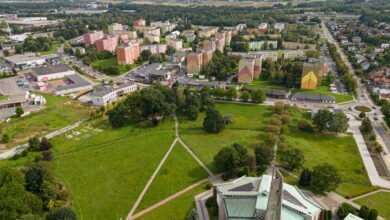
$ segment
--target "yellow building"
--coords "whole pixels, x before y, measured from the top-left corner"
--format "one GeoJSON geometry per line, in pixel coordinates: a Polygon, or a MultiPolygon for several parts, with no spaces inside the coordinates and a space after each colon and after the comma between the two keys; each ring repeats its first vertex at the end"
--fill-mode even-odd
{"type": "Polygon", "coordinates": [[[311,71],[306,74],[304,74],[302,75],[301,84],[301,89],[307,89],[311,90],[316,89],[317,83],[318,83],[318,79],[316,75],[313,71],[311,71]]]}

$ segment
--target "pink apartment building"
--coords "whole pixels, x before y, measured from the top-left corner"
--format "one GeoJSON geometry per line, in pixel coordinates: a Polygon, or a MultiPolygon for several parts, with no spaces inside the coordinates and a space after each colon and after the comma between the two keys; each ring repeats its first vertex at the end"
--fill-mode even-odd
{"type": "Polygon", "coordinates": [[[103,38],[104,36],[103,31],[91,31],[83,35],[85,45],[88,46],[92,45],[98,40],[103,38]]]}
{"type": "Polygon", "coordinates": [[[137,43],[128,43],[130,44],[120,46],[116,48],[117,59],[118,65],[122,65],[133,64],[138,58],[140,53],[139,52],[139,44],[137,43]]]}
{"type": "Polygon", "coordinates": [[[110,35],[96,41],[95,44],[97,52],[100,52],[105,50],[110,52],[113,53],[114,53],[116,48],[118,45],[118,36],[110,35]]]}

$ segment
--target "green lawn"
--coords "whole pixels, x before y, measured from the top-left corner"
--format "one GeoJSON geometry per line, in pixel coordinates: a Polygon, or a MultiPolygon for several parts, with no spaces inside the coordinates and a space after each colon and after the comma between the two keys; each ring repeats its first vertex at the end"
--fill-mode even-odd
{"type": "Polygon", "coordinates": [[[114,66],[119,68],[120,74],[123,74],[139,66],[140,65],[136,63],[128,65],[118,65],[116,56],[111,58],[102,60],[99,60],[95,61],[91,64],[95,67],[98,66],[107,67],[114,66]]]}
{"type": "Polygon", "coordinates": [[[257,144],[262,142],[262,137],[264,133],[270,113],[268,106],[260,106],[240,104],[216,104],[217,107],[223,115],[229,114],[233,116],[234,123],[230,125],[222,132],[218,134],[209,134],[202,130],[202,125],[204,114],[201,114],[199,119],[193,122],[181,119],[180,126],[180,133],[184,142],[186,142],[193,151],[208,167],[214,171],[216,170],[212,163],[214,157],[218,152],[221,149],[234,143],[239,143],[244,145],[249,148],[253,148],[253,144],[257,144]]]}
{"type": "Polygon", "coordinates": [[[288,90],[288,88],[283,85],[270,82],[271,81],[256,80],[252,80],[254,81],[250,84],[245,84],[244,87],[246,87],[254,89],[271,90],[271,89],[282,90],[288,90]]]}
{"type": "Polygon", "coordinates": [[[113,129],[109,128],[106,121],[95,124],[84,125],[76,130],[81,134],[72,136],[71,140],[64,135],[54,139],[54,159],[52,166],[55,174],[68,189],[70,193],[74,209],[77,214],[79,219],[117,219],[126,217],[132,206],[161,160],[168,149],[174,137],[173,120],[169,120],[156,128],[139,128],[132,126],[125,127],[120,129],[113,129]]]}
{"type": "Polygon", "coordinates": [[[368,188],[371,186],[370,182],[368,178],[355,141],[351,135],[348,135],[344,137],[337,137],[319,134],[312,134],[300,131],[292,131],[287,134],[287,141],[291,147],[301,149],[305,155],[305,167],[311,168],[320,163],[328,163],[335,166],[342,176],[342,183],[335,191],[344,196],[347,196],[368,188]]]}
{"type": "Polygon", "coordinates": [[[192,184],[200,180],[208,177],[208,175],[204,169],[198,164],[184,148],[180,143],[176,143],[174,148],[150,187],[138,208],[137,212],[142,210],[168,197],[192,184]]]}
{"type": "Polygon", "coordinates": [[[377,193],[376,193],[360,199],[354,200],[354,202],[358,204],[367,206],[368,208],[372,209],[372,208],[377,210],[379,215],[385,219],[390,219],[390,192],[379,192],[377,193]]]}
{"type": "Polygon", "coordinates": [[[172,220],[174,219],[179,220],[183,220],[187,219],[188,215],[193,208],[195,208],[195,204],[194,197],[199,194],[205,191],[205,186],[207,183],[198,186],[169,202],[138,218],[140,220],[156,220],[154,219],[163,220],[172,220]]]}
{"type": "Polygon", "coordinates": [[[62,45],[64,43],[52,43],[51,46],[50,50],[46,51],[40,52],[41,55],[47,55],[54,54],[56,53],[56,49],[57,47],[62,45]]]}
{"type": "Polygon", "coordinates": [[[45,96],[47,103],[46,108],[37,112],[34,112],[27,116],[20,118],[13,119],[9,122],[1,124],[0,129],[2,133],[6,133],[10,135],[11,139],[10,143],[7,144],[7,147],[14,146],[26,142],[29,138],[37,135],[42,136],[48,133],[74,123],[80,120],[88,117],[91,110],[91,108],[86,106],[79,102],[62,97],[45,94],[41,94],[45,96]]]}
{"type": "Polygon", "coordinates": [[[10,96],[6,95],[3,95],[5,96],[0,96],[0,100],[3,100],[8,98],[10,96]]]}
{"type": "MultiPolygon", "coordinates": [[[[266,129],[268,120],[271,114],[270,107],[266,106],[218,103],[217,107],[223,115],[230,114],[233,116],[234,122],[230,125],[222,132],[218,134],[208,134],[202,130],[203,114],[196,122],[182,121],[180,125],[181,138],[189,145],[197,156],[209,167],[214,171],[216,170],[212,163],[214,157],[220,149],[233,143],[241,143],[249,149],[249,154],[253,153],[252,149],[254,144],[262,143],[262,138],[266,129]]],[[[337,192],[345,196],[370,189],[370,184],[354,139],[349,134],[344,137],[339,137],[315,133],[307,133],[291,128],[291,131],[286,135],[286,139],[290,146],[301,149],[305,154],[306,161],[304,165],[311,168],[318,164],[326,162],[335,166],[341,172],[343,183],[338,187],[337,192]]],[[[303,113],[296,109],[292,109],[292,119],[307,117],[307,113],[303,113]]],[[[299,171],[295,174],[299,175],[299,171]]]]}
{"type": "Polygon", "coordinates": [[[183,48],[187,48],[190,47],[190,43],[188,42],[183,42],[183,48]]]}

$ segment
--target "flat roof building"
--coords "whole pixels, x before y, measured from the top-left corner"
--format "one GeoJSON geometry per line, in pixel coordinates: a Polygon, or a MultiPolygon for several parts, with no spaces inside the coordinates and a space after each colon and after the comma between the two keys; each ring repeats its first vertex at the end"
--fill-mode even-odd
{"type": "Polygon", "coordinates": [[[73,75],[75,74],[75,72],[72,68],[67,65],[63,64],[58,64],[60,65],[53,65],[36,67],[31,69],[31,73],[36,79],[36,81],[48,81],[50,80],[62,78],[66,76],[73,75]]]}
{"type": "Polygon", "coordinates": [[[46,63],[46,61],[44,58],[37,56],[34,54],[23,54],[19,55],[15,55],[7,57],[4,57],[5,60],[10,63],[13,67],[18,68],[28,68],[37,66],[42,65],[46,63]]]}
{"type": "Polygon", "coordinates": [[[109,103],[115,102],[116,101],[121,97],[122,97],[126,94],[133,92],[137,90],[137,85],[134,83],[123,83],[125,84],[115,85],[114,86],[108,85],[98,85],[94,87],[94,91],[91,93],[92,103],[95,105],[103,106],[109,103]]]}
{"type": "Polygon", "coordinates": [[[93,89],[93,87],[90,83],[80,76],[76,74],[71,74],[73,75],[68,75],[62,78],[64,78],[65,85],[61,85],[54,88],[52,90],[55,95],[63,95],[71,93],[73,93],[81,91],[89,91],[93,89]]]}

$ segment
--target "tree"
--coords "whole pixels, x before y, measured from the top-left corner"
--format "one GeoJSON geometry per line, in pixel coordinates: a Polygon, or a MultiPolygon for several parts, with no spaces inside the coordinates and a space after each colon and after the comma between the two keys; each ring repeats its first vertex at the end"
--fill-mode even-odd
{"type": "Polygon", "coordinates": [[[219,98],[223,98],[225,96],[225,92],[223,88],[221,87],[217,87],[216,89],[215,87],[214,94],[215,96],[219,98]]]}
{"type": "Polygon", "coordinates": [[[313,119],[313,123],[316,128],[320,131],[322,131],[327,130],[328,126],[328,124],[332,119],[333,113],[327,109],[320,109],[316,114],[313,119]]]}
{"type": "Polygon", "coordinates": [[[225,94],[228,99],[228,100],[232,100],[236,99],[237,95],[237,90],[233,87],[229,87],[225,94]]]}
{"type": "Polygon", "coordinates": [[[81,52],[79,48],[77,48],[75,52],[75,55],[79,60],[82,56],[81,52]]]}
{"type": "Polygon", "coordinates": [[[52,149],[52,144],[50,143],[46,137],[43,137],[40,144],[40,150],[44,150],[42,151],[49,150],[51,147],[52,149]]]}
{"type": "Polygon", "coordinates": [[[25,183],[26,190],[36,194],[40,193],[42,190],[42,185],[44,181],[44,174],[41,168],[37,165],[32,165],[27,171],[25,175],[25,177],[26,185],[25,183]]]}
{"type": "Polygon", "coordinates": [[[263,91],[259,89],[256,89],[252,91],[251,96],[251,100],[256,103],[262,103],[264,102],[266,98],[264,93],[263,91]]]}
{"type": "Polygon", "coordinates": [[[368,219],[370,211],[367,207],[363,205],[363,206],[360,207],[359,214],[358,213],[359,217],[360,217],[364,219],[368,219]]]}
{"type": "Polygon", "coordinates": [[[294,169],[302,167],[305,159],[304,155],[302,151],[296,148],[292,148],[282,152],[280,156],[281,165],[288,170],[293,171],[294,169]]]}
{"type": "Polygon", "coordinates": [[[337,215],[340,219],[344,219],[349,213],[356,215],[357,215],[357,213],[356,209],[349,204],[344,202],[344,203],[341,204],[337,211],[337,215]]]}
{"type": "Polygon", "coordinates": [[[76,215],[72,209],[68,207],[62,207],[62,208],[51,210],[46,216],[45,220],[77,220],[77,216],[76,215]]]}
{"type": "Polygon", "coordinates": [[[188,119],[194,121],[198,118],[199,112],[198,108],[197,107],[193,105],[189,105],[186,110],[186,115],[188,119]]]}
{"type": "Polygon", "coordinates": [[[304,187],[306,187],[310,186],[311,178],[311,171],[307,168],[306,168],[301,172],[299,180],[299,184],[304,187]]]}
{"type": "Polygon", "coordinates": [[[332,118],[329,123],[329,130],[333,132],[339,133],[340,132],[345,132],[348,128],[348,122],[349,120],[347,116],[342,112],[335,112],[337,113],[333,114],[332,118]]]}
{"type": "Polygon", "coordinates": [[[298,129],[308,132],[313,132],[313,127],[309,121],[305,119],[301,119],[299,120],[297,125],[298,129]]]}
{"type": "Polygon", "coordinates": [[[10,52],[7,50],[3,50],[3,54],[6,58],[7,57],[10,55],[10,52]]]}
{"type": "Polygon", "coordinates": [[[248,161],[248,153],[247,149],[240,144],[236,143],[235,143],[232,145],[235,150],[238,154],[239,158],[239,166],[241,167],[246,165],[248,161]]]}
{"type": "Polygon", "coordinates": [[[42,159],[45,161],[51,161],[53,157],[51,152],[49,151],[46,151],[42,152],[42,159]]]}
{"type": "Polygon", "coordinates": [[[312,173],[311,184],[309,185],[315,189],[324,192],[328,192],[336,189],[339,184],[340,182],[341,184],[341,178],[339,173],[335,167],[326,163],[318,165],[313,169],[312,173]]]}
{"type": "Polygon", "coordinates": [[[238,168],[240,164],[240,158],[238,152],[232,147],[223,147],[217,154],[214,158],[214,163],[217,169],[222,172],[226,172],[229,177],[234,171],[234,169],[238,168]]]}
{"type": "Polygon", "coordinates": [[[366,117],[366,116],[365,112],[360,112],[359,115],[360,119],[361,117],[362,119],[366,117]]]}
{"type": "Polygon", "coordinates": [[[37,151],[40,150],[40,142],[38,138],[39,137],[33,137],[31,138],[30,138],[28,142],[29,144],[29,149],[33,151],[37,151]]]}
{"type": "Polygon", "coordinates": [[[240,98],[245,102],[248,102],[250,95],[248,91],[244,90],[241,94],[240,98]]]}
{"type": "Polygon", "coordinates": [[[271,150],[268,146],[264,145],[260,145],[256,147],[255,148],[255,156],[257,165],[270,165],[268,164],[272,161],[273,155],[271,150]]]}
{"type": "Polygon", "coordinates": [[[372,133],[373,129],[373,127],[372,127],[370,119],[367,117],[362,120],[362,125],[361,123],[360,129],[363,133],[368,134],[372,133]]]}
{"type": "Polygon", "coordinates": [[[2,142],[5,143],[9,143],[10,139],[10,136],[7,134],[3,134],[2,137],[2,142]]]}
{"type": "Polygon", "coordinates": [[[378,211],[375,209],[371,209],[369,213],[368,220],[377,220],[378,216],[378,211]]]}
{"type": "Polygon", "coordinates": [[[24,215],[31,213],[36,214],[42,212],[42,201],[38,197],[31,193],[25,191],[23,174],[18,170],[6,167],[1,167],[0,170],[0,215],[2,219],[20,219],[24,215]]]}
{"type": "Polygon", "coordinates": [[[204,119],[203,124],[203,128],[206,132],[213,133],[218,133],[225,129],[225,123],[224,119],[218,110],[214,109],[208,109],[206,112],[206,116],[204,119]]]}
{"type": "Polygon", "coordinates": [[[22,107],[17,107],[15,111],[17,117],[21,117],[24,113],[24,111],[22,107]]]}

